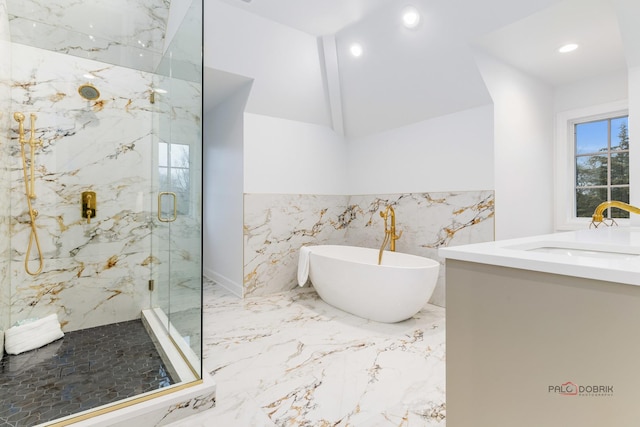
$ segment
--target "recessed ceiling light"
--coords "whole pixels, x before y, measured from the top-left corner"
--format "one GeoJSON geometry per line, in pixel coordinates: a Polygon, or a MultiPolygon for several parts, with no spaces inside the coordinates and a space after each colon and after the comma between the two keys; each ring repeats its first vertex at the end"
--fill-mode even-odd
{"type": "Polygon", "coordinates": [[[415,7],[411,6],[406,6],[403,10],[402,18],[403,24],[406,28],[411,28],[409,29],[415,28],[419,24],[420,20],[420,15],[418,11],[415,7]]]}
{"type": "Polygon", "coordinates": [[[577,49],[578,47],[578,45],[574,43],[570,43],[563,46],[558,49],[558,52],[562,53],[566,53],[571,52],[577,49]]]}
{"type": "Polygon", "coordinates": [[[350,48],[350,50],[351,54],[355,57],[359,57],[363,54],[363,50],[362,46],[358,43],[353,43],[350,48]]]}

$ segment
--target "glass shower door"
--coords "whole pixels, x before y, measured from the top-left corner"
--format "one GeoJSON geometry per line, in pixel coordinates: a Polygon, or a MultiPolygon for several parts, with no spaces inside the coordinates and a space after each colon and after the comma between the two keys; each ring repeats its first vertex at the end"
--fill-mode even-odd
{"type": "Polygon", "coordinates": [[[199,356],[201,344],[201,271],[200,260],[201,256],[200,185],[200,169],[197,165],[200,161],[200,151],[198,145],[185,142],[173,142],[175,135],[171,140],[158,143],[158,224],[155,232],[159,262],[155,287],[157,291],[158,305],[167,316],[167,327],[174,341],[185,344],[199,356]]]}
{"type": "Polygon", "coordinates": [[[151,306],[160,309],[168,334],[183,356],[200,377],[202,300],[201,247],[202,225],[201,210],[202,177],[201,132],[202,90],[202,40],[200,22],[202,10],[200,2],[193,2],[164,55],[156,74],[156,81],[153,95],[155,116],[154,121],[154,148],[156,160],[152,174],[155,179],[154,190],[157,196],[151,198],[156,203],[152,247],[154,263],[153,273],[154,289],[151,293],[151,306]]]}

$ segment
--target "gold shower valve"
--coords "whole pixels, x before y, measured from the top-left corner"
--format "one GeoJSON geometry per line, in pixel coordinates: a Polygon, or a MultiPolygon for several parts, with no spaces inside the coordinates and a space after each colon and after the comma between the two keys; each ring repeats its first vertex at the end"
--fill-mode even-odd
{"type": "Polygon", "coordinates": [[[81,213],[82,217],[87,219],[87,223],[90,223],[91,218],[96,217],[96,193],[92,191],[86,191],[82,193],[81,201],[82,209],[81,213]]]}

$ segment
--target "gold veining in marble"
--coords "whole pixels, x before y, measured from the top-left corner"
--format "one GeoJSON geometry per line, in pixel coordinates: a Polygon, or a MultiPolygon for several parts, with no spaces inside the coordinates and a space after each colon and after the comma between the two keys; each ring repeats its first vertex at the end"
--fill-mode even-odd
{"type": "MultiPolygon", "coordinates": [[[[382,195],[345,196],[313,195],[245,194],[244,248],[243,292],[245,296],[256,296],[285,291],[297,287],[296,274],[298,250],[304,245],[327,244],[340,244],[376,248],[381,246],[378,231],[383,225],[378,212],[389,204],[402,210],[402,217],[398,219],[398,224],[404,231],[403,239],[398,242],[398,251],[437,259],[437,248],[455,241],[466,243],[482,242],[493,239],[493,191],[471,191],[455,193],[406,193],[382,195]]],[[[441,277],[436,288],[441,290],[436,298],[444,303],[444,277],[441,277]]]]}
{"type": "Polygon", "coordinates": [[[311,425],[315,426],[332,425],[408,425],[442,427],[445,421],[445,334],[444,309],[427,305],[413,321],[394,324],[382,324],[357,318],[327,305],[310,288],[297,288],[291,291],[258,298],[238,299],[217,286],[205,282],[204,321],[210,325],[205,338],[205,362],[218,384],[218,406],[184,422],[179,426],[236,425],[311,425]]]}

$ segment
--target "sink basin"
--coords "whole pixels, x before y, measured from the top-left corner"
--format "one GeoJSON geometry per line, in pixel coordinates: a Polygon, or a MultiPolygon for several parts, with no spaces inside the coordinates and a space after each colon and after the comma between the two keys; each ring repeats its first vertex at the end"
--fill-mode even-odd
{"type": "Polygon", "coordinates": [[[571,248],[559,247],[538,247],[536,248],[528,249],[528,251],[571,256],[599,258],[618,259],[631,259],[640,256],[639,254],[620,252],[600,251],[571,248]]]}
{"type": "Polygon", "coordinates": [[[620,248],[601,246],[593,244],[581,244],[578,242],[557,242],[548,241],[544,242],[538,242],[520,245],[515,245],[508,248],[530,252],[544,253],[556,255],[574,257],[583,257],[603,259],[615,259],[628,260],[640,257],[640,248],[620,248]]]}

